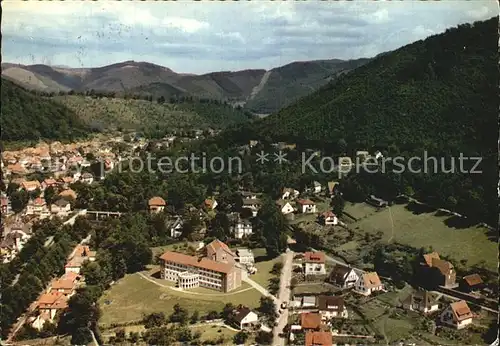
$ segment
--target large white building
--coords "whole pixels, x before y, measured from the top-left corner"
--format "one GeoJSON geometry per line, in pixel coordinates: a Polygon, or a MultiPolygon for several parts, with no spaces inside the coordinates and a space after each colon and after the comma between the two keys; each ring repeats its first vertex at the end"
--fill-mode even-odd
{"type": "Polygon", "coordinates": [[[197,287],[202,287],[227,292],[237,289],[241,286],[241,270],[230,263],[217,262],[207,258],[200,258],[170,251],[166,251],[160,258],[161,262],[161,277],[166,280],[176,282],[179,288],[186,289],[197,287]]]}

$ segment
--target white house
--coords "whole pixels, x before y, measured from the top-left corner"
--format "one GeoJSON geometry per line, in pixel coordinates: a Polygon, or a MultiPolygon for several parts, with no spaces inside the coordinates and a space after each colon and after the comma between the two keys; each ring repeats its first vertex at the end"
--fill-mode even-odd
{"type": "Polygon", "coordinates": [[[457,329],[462,329],[466,327],[472,323],[474,316],[464,299],[450,304],[441,314],[440,317],[441,322],[457,329]]]}
{"type": "Polygon", "coordinates": [[[328,212],[321,213],[319,218],[321,223],[325,225],[337,225],[338,223],[338,219],[336,215],[331,211],[326,211],[328,212]]]}
{"type": "Polygon", "coordinates": [[[316,213],[316,204],[313,202],[307,199],[299,199],[297,202],[297,203],[299,207],[299,211],[302,213],[316,213]]]}
{"type": "Polygon", "coordinates": [[[278,208],[279,206],[281,212],[283,215],[287,215],[292,213],[296,210],[295,209],[290,203],[291,202],[281,202],[283,203],[278,202],[278,208]]]}
{"type": "Polygon", "coordinates": [[[259,318],[257,314],[248,308],[246,307],[242,307],[238,309],[237,309],[235,313],[234,320],[238,327],[241,329],[247,328],[252,326],[253,325],[257,324],[259,318]]]}
{"type": "Polygon", "coordinates": [[[313,189],[314,193],[320,193],[322,190],[322,186],[319,182],[315,181],[313,183],[313,189]]]}
{"type": "Polygon", "coordinates": [[[372,292],[379,291],[383,290],[383,285],[377,273],[375,272],[368,272],[362,274],[359,278],[355,285],[354,290],[363,295],[367,296],[371,295],[372,292]]]}
{"type": "Polygon", "coordinates": [[[325,256],[323,252],[306,252],[304,255],[304,259],[303,263],[304,273],[306,276],[311,275],[326,275],[325,256]]]}
{"type": "Polygon", "coordinates": [[[67,216],[68,214],[71,210],[71,206],[69,201],[63,198],[61,198],[51,205],[51,213],[55,214],[59,216],[67,216]]]}
{"type": "Polygon", "coordinates": [[[257,216],[258,212],[258,211],[260,208],[261,203],[259,199],[248,198],[244,198],[246,199],[243,199],[243,206],[241,207],[249,209],[252,211],[252,215],[253,217],[257,216]]]}
{"type": "Polygon", "coordinates": [[[234,234],[234,238],[241,239],[250,235],[253,233],[253,229],[252,224],[249,220],[245,219],[238,219],[231,227],[230,231],[234,234]]]}
{"type": "Polygon", "coordinates": [[[331,271],[329,281],[334,284],[338,285],[344,289],[349,288],[354,286],[359,279],[358,274],[354,270],[354,269],[349,267],[337,264],[331,271]]]}
{"type": "Polygon", "coordinates": [[[439,304],[436,296],[429,292],[425,290],[421,290],[416,292],[409,295],[403,302],[403,307],[411,311],[417,311],[421,312],[425,314],[433,312],[439,310],[439,304]]]}
{"type": "Polygon", "coordinates": [[[317,304],[318,310],[323,320],[329,320],[332,318],[348,318],[348,312],[343,299],[341,296],[326,296],[322,295],[317,297],[317,304]]]}
{"type": "Polygon", "coordinates": [[[183,221],[179,216],[175,221],[170,228],[170,236],[173,238],[177,238],[181,236],[182,235],[182,231],[183,221]]]}
{"type": "Polygon", "coordinates": [[[282,192],[282,199],[294,199],[298,197],[300,193],[299,192],[299,191],[292,188],[284,188],[282,192]]]}
{"type": "Polygon", "coordinates": [[[236,250],[236,259],[239,263],[247,265],[253,265],[255,261],[253,252],[251,250],[242,248],[236,250]]]}

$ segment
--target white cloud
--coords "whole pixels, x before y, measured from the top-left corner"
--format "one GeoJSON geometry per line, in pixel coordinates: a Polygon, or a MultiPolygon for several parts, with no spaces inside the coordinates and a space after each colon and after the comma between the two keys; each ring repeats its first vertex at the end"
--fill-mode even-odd
{"type": "Polygon", "coordinates": [[[3,38],[2,53],[4,61],[26,63],[48,63],[73,66],[99,66],[126,60],[148,61],[169,67],[176,71],[198,73],[220,70],[254,68],[270,68],[298,60],[369,57],[442,31],[446,28],[470,21],[485,19],[498,14],[498,5],[493,1],[485,0],[453,2],[449,1],[433,2],[316,2],[266,2],[262,1],[242,2],[121,2],[102,0],[97,2],[81,1],[49,2],[2,1],[3,13],[2,30],[3,38]]]}

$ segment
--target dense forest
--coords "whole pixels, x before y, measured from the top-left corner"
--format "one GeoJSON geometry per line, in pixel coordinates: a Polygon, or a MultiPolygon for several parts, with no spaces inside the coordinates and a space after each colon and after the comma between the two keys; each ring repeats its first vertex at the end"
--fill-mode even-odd
{"type": "Polygon", "coordinates": [[[88,128],[79,120],[75,113],[64,106],[50,100],[44,99],[27,91],[15,84],[2,78],[1,83],[1,110],[2,140],[8,141],[48,139],[65,140],[71,140],[83,136],[89,132],[88,128]]]}
{"type": "MultiPolygon", "coordinates": [[[[354,154],[357,150],[380,151],[387,157],[423,157],[424,152],[439,159],[443,157],[449,170],[452,158],[456,158],[456,168],[461,154],[465,157],[483,157],[482,163],[475,170],[481,170],[483,174],[459,173],[450,174],[433,172],[415,174],[407,171],[401,174],[351,174],[344,183],[358,200],[373,192],[390,199],[402,192],[493,224],[497,218],[496,209],[497,199],[495,186],[497,181],[496,144],[498,133],[498,16],[487,21],[462,25],[380,56],[294,104],[260,121],[230,130],[220,136],[217,142],[220,147],[246,143],[251,139],[295,142],[299,147],[323,149],[328,155],[354,154]]],[[[465,163],[465,169],[471,171],[474,162],[465,163]]]]}

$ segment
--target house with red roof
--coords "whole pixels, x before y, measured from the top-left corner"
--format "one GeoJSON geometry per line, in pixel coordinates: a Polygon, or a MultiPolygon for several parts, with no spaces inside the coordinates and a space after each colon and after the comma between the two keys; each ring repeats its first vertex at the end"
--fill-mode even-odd
{"type": "Polygon", "coordinates": [[[298,199],[297,202],[299,212],[304,213],[316,213],[316,204],[312,201],[308,199],[298,199]]]}

